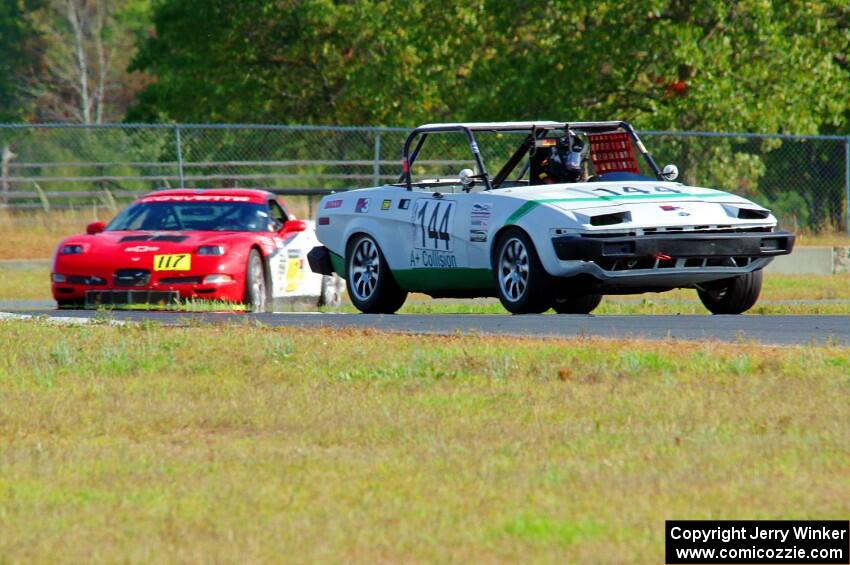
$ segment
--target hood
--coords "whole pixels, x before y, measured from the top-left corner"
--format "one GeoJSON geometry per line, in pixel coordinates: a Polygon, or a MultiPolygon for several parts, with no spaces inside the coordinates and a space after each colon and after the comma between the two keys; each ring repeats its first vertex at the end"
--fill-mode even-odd
{"type": "Polygon", "coordinates": [[[505,189],[498,191],[504,195],[541,204],[549,204],[565,210],[575,210],[613,206],[627,206],[640,203],[660,203],[709,202],[713,203],[754,204],[746,199],[720,190],[691,186],[670,182],[622,182],[611,182],[568,183],[553,185],[538,185],[505,189]]]}
{"type": "Polygon", "coordinates": [[[190,253],[196,250],[199,245],[222,245],[227,246],[235,237],[245,235],[241,232],[162,232],[140,231],[106,231],[95,235],[81,234],[65,238],[59,245],[74,244],[80,244],[87,247],[86,253],[97,252],[158,253],[156,254],[190,253]]]}

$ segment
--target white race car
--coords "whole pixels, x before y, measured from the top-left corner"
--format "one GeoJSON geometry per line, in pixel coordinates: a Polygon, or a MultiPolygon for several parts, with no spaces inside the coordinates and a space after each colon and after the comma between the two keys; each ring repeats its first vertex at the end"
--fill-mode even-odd
{"type": "Polygon", "coordinates": [[[717,314],[739,314],[754,306],[760,292],[763,268],[776,256],[792,252],[794,235],[776,229],[777,220],[768,210],[744,198],[726,192],[674,183],[679,171],[672,164],[660,170],[629,123],[617,122],[540,122],[427,124],[415,129],[404,143],[403,170],[398,183],[328,195],[321,202],[316,220],[319,245],[308,254],[312,270],[327,275],[337,273],[345,279],[350,300],[365,313],[393,313],[401,307],[410,291],[437,297],[497,296],[511,313],[540,313],[551,308],[560,313],[590,313],[606,294],[631,294],[693,287],[708,310],[717,314]],[[491,177],[481,156],[494,157],[512,135],[515,142],[501,157],[502,167],[491,177]],[[465,160],[445,142],[448,135],[464,140],[465,160]],[[472,166],[450,174],[427,174],[440,167],[459,167],[467,163],[472,166]],[[644,157],[646,174],[642,174],[634,148],[644,157]],[[493,146],[478,147],[484,136],[495,139],[493,146]],[[427,147],[437,148],[425,159],[427,147]]]}

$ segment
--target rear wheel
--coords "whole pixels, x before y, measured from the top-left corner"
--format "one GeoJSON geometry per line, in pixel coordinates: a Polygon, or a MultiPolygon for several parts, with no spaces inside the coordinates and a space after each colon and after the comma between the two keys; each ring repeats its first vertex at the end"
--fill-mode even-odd
{"type": "Polygon", "coordinates": [[[493,270],[495,274],[500,301],[507,310],[514,314],[541,313],[550,308],[550,295],[549,277],[543,268],[532,242],[528,235],[520,229],[511,228],[500,238],[495,254],[493,270]]]}
{"type": "Polygon", "coordinates": [[[265,271],[262,257],[258,251],[255,249],[250,252],[246,267],[245,284],[245,290],[243,302],[250,312],[265,312],[268,304],[268,289],[266,284],[265,271]]]}
{"type": "Polygon", "coordinates": [[[374,239],[367,235],[361,235],[354,238],[348,246],[346,256],[346,279],[348,295],[355,307],[363,313],[395,313],[403,304],[407,296],[407,291],[400,288],[393,277],[383,254],[374,239]]]}
{"type": "Polygon", "coordinates": [[[758,300],[762,284],[762,270],[758,270],[730,279],[709,283],[697,290],[698,296],[707,309],[714,314],[740,314],[750,309],[758,300]]]}
{"type": "Polygon", "coordinates": [[[555,311],[560,314],[588,314],[598,307],[602,300],[602,294],[585,294],[587,295],[565,296],[556,296],[553,302],[552,306],[555,311]]]}

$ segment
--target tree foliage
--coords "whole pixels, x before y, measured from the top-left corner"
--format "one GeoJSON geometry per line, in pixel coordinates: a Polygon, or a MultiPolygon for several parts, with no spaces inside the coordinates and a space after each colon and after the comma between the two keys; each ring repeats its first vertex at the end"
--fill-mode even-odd
{"type": "Polygon", "coordinates": [[[654,0],[623,1],[549,0],[531,3],[445,0],[394,2],[311,0],[159,0],[154,17],[156,34],[144,42],[131,67],[156,77],[129,116],[133,119],[172,119],[182,121],[250,121],[411,125],[422,121],[531,118],[598,119],[625,117],[643,128],[742,130],[813,133],[823,124],[841,124],[847,110],[848,72],[841,64],[850,43],[845,25],[849,10],[843,0],[788,1],[654,0]]]}
{"type": "Polygon", "coordinates": [[[141,28],[148,27],[149,0],[43,0],[41,7],[26,12],[25,19],[40,39],[38,52],[40,64],[35,70],[27,87],[27,93],[34,102],[36,119],[44,121],[65,121],[91,123],[120,120],[133,99],[133,92],[141,87],[136,76],[128,74],[126,70],[141,28]]]}
{"type": "Polygon", "coordinates": [[[35,9],[40,3],[34,0],[0,0],[0,122],[13,121],[25,117],[27,108],[25,93],[34,69],[40,63],[34,47],[37,41],[37,36],[24,16],[28,9],[35,9]]]}

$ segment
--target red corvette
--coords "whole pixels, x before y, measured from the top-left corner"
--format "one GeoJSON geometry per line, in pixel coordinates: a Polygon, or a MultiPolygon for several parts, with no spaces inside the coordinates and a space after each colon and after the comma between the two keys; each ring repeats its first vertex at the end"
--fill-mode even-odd
{"type": "Polygon", "coordinates": [[[53,296],[60,308],[106,305],[174,303],[181,299],[213,299],[245,304],[253,311],[264,311],[273,299],[306,292],[319,295],[324,286],[320,275],[313,274],[307,265],[306,254],[314,245],[315,235],[306,222],[296,219],[274,194],[260,190],[235,189],[191,190],[181,189],[154,192],[141,197],[117,215],[108,225],[98,221],[89,225],[85,234],[68,237],[60,243],[55,255],[51,276],[53,296]]]}

